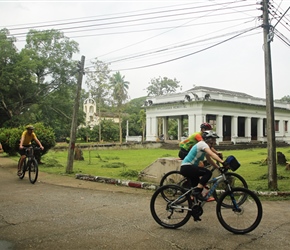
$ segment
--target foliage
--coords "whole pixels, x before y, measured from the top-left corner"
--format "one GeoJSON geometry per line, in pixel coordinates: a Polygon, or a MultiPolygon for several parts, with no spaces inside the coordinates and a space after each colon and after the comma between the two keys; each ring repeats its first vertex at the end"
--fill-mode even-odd
{"type": "Polygon", "coordinates": [[[177,88],[180,88],[181,90],[181,85],[179,85],[179,81],[178,81],[174,78],[173,80],[166,77],[161,78],[159,75],[159,78],[153,78],[149,84],[149,85],[147,88],[147,95],[150,96],[157,96],[166,95],[171,93],[175,93],[177,88]]]}
{"type": "Polygon", "coordinates": [[[122,172],[121,172],[120,176],[122,177],[129,178],[137,178],[139,174],[138,171],[134,170],[126,170],[122,172]]]}
{"type": "Polygon", "coordinates": [[[81,127],[83,128],[79,128],[77,131],[77,138],[81,138],[83,141],[87,141],[89,137],[90,139],[91,137],[91,129],[88,127],[81,127]]]}
{"type": "Polygon", "coordinates": [[[169,124],[168,128],[169,126],[168,134],[170,139],[177,139],[178,137],[177,133],[178,129],[177,130],[178,126],[178,122],[177,119],[169,119],[168,124],[169,124]]]}
{"type": "Polygon", "coordinates": [[[18,53],[15,44],[14,46],[15,39],[10,37],[8,29],[0,30],[0,48],[1,46],[0,55],[0,113],[0,125],[7,123],[7,126],[11,126],[16,125],[17,127],[19,121],[22,117],[21,115],[23,111],[27,109],[32,103],[37,102],[38,97],[33,95],[38,89],[37,83],[34,82],[30,74],[30,70],[29,65],[24,62],[28,60],[25,57],[18,53]],[[15,117],[15,121],[11,120],[15,117]]]}
{"type": "Polygon", "coordinates": [[[92,129],[88,128],[80,128],[78,131],[78,136],[85,140],[86,142],[86,139],[87,135],[90,139],[90,141],[100,141],[99,138],[99,130],[101,127],[102,140],[104,141],[111,142],[118,141],[118,125],[111,120],[109,119],[103,119],[100,123],[100,124],[93,127],[92,129]]]}
{"type": "Polygon", "coordinates": [[[129,82],[125,80],[125,76],[120,75],[120,72],[116,72],[111,78],[109,84],[113,94],[112,95],[114,103],[114,105],[116,105],[119,121],[119,142],[122,143],[123,134],[122,131],[122,122],[123,118],[122,114],[124,109],[124,104],[128,98],[128,94],[129,82]]]}
{"type": "MultiPolygon", "coordinates": [[[[70,131],[73,101],[75,93],[77,66],[77,62],[72,59],[73,54],[78,52],[78,44],[66,37],[61,32],[54,30],[46,30],[42,31],[30,30],[27,36],[25,47],[18,53],[14,44],[15,39],[8,37],[9,32],[1,29],[0,34],[1,38],[0,43],[1,48],[5,47],[6,51],[1,49],[0,56],[0,68],[2,73],[0,77],[0,125],[7,127],[16,127],[28,122],[33,123],[42,122],[48,126],[52,127],[58,137],[65,137],[69,135],[70,131]]],[[[79,123],[83,122],[83,113],[79,113],[79,123]]]]}
{"type": "Polygon", "coordinates": [[[141,126],[142,134],[142,141],[146,140],[145,139],[146,123],[146,113],[144,109],[141,109],[139,113],[139,117],[140,117],[138,121],[138,122],[141,126]]]}
{"type": "Polygon", "coordinates": [[[290,103],[290,95],[286,95],[288,96],[285,96],[280,99],[282,101],[286,101],[284,102],[290,103]]]}
{"type": "MultiPolygon", "coordinates": [[[[0,131],[0,141],[2,145],[5,152],[9,155],[16,155],[19,150],[19,144],[23,131],[25,131],[25,126],[21,126],[17,128],[1,128],[0,131]]],[[[43,123],[37,123],[33,125],[35,128],[35,132],[37,136],[37,137],[41,142],[44,148],[44,150],[40,152],[43,155],[47,153],[49,149],[50,149],[55,146],[55,138],[53,130],[49,127],[44,127],[43,123]]]]}
{"type": "MultiPolygon", "coordinates": [[[[108,82],[110,78],[109,73],[110,75],[110,70],[107,64],[101,61],[96,58],[95,60],[90,63],[92,63],[94,68],[91,72],[91,70],[86,70],[86,85],[89,87],[90,91],[91,97],[96,99],[97,108],[97,114],[100,121],[102,118],[101,111],[106,104],[110,102],[109,98],[109,87],[108,82]]],[[[101,134],[102,129],[100,124],[100,122],[98,127],[99,129],[97,138],[99,138],[100,143],[102,139],[102,132],[101,134]]]]}
{"type": "Polygon", "coordinates": [[[109,119],[108,120],[104,119],[101,123],[102,130],[103,140],[108,142],[109,141],[111,142],[118,141],[118,125],[116,123],[109,119]]]}

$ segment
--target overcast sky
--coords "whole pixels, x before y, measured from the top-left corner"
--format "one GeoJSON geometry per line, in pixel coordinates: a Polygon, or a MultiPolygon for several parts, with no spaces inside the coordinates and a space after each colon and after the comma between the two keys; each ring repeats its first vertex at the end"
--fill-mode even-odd
{"type": "MultiPolygon", "coordinates": [[[[183,92],[195,86],[205,86],[241,92],[258,97],[265,98],[265,78],[262,23],[260,5],[256,4],[257,0],[240,1],[236,0],[170,1],[143,1],[139,0],[129,1],[0,1],[0,28],[8,28],[17,39],[16,45],[20,49],[24,46],[25,34],[31,28],[39,30],[50,29],[59,29],[68,37],[79,43],[80,53],[73,58],[80,60],[83,54],[85,58],[85,67],[91,68],[91,61],[95,58],[109,64],[110,69],[114,72],[119,71],[129,83],[129,94],[131,99],[147,95],[146,89],[153,78],[164,77],[179,80],[183,92]]],[[[274,100],[290,94],[290,11],[277,23],[290,6],[290,0],[271,0],[270,17],[271,23],[276,30],[271,48],[274,100]]],[[[82,86],[85,87],[85,78],[82,86]]]]}

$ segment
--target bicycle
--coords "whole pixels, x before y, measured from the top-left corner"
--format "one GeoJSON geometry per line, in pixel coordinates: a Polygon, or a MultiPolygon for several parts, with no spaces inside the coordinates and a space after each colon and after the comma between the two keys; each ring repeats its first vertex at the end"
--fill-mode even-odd
{"type": "MultiPolygon", "coordinates": [[[[186,189],[190,189],[191,187],[191,181],[181,174],[179,170],[174,170],[167,173],[161,178],[159,186],[161,187],[162,186],[170,184],[175,184],[181,186],[186,189]]],[[[228,169],[225,169],[225,173],[224,173],[231,185],[231,187],[242,187],[248,189],[248,185],[245,179],[240,175],[236,173],[232,172],[228,172],[228,169]]],[[[226,187],[222,181],[217,187],[212,194],[213,198],[214,197],[215,201],[219,201],[221,194],[225,191],[226,187]]],[[[234,162],[236,163],[229,166],[232,171],[236,171],[240,166],[239,162],[234,162]]],[[[213,172],[216,168],[212,168],[211,171],[213,172]]],[[[211,167],[211,165],[208,165],[207,168],[211,167]]]]}
{"type": "MultiPolygon", "coordinates": [[[[40,147],[30,146],[26,148],[25,151],[26,156],[21,167],[21,173],[19,176],[20,179],[23,179],[25,175],[25,172],[28,171],[29,175],[29,179],[32,184],[33,184],[37,181],[38,175],[38,163],[36,159],[35,158],[34,151],[39,151],[40,149],[40,147]]],[[[19,166],[21,158],[19,159],[18,164],[19,166]]]]}
{"type": "MultiPolygon", "coordinates": [[[[225,175],[226,169],[224,168],[219,168],[220,175],[212,179],[207,183],[212,186],[205,198],[206,199],[210,197],[216,189],[218,185],[222,182],[227,186],[226,190],[219,199],[216,204],[216,214],[221,225],[227,230],[235,234],[245,234],[250,232],[256,228],[261,221],[263,212],[262,205],[257,195],[250,190],[241,187],[233,188],[231,186],[225,175]]],[[[193,193],[194,187],[187,189],[177,185],[170,184],[162,186],[155,191],[150,202],[150,208],[151,214],[156,222],[163,227],[173,229],[181,227],[188,222],[191,216],[194,218],[194,221],[199,221],[200,217],[203,213],[203,206],[208,202],[198,200],[197,196],[193,193]]]]}

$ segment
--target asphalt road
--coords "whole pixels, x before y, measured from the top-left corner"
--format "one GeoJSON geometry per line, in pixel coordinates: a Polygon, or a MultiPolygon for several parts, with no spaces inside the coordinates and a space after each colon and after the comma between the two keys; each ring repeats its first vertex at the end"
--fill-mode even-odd
{"type": "Polygon", "coordinates": [[[8,164],[3,157],[0,157],[0,250],[60,249],[64,250],[85,249],[167,249],[195,249],[199,250],[212,249],[236,249],[240,250],[251,249],[280,249],[278,250],[289,249],[290,223],[290,201],[262,202],[264,211],[262,222],[254,231],[246,235],[235,235],[225,230],[218,222],[215,212],[215,202],[209,203],[205,206],[201,222],[194,222],[192,218],[185,226],[174,230],[162,228],[154,221],[150,213],[149,204],[153,191],[131,188],[78,180],[70,177],[56,176],[40,173],[39,180],[36,184],[32,185],[26,176],[22,181],[16,175],[16,167],[12,164],[8,164]]]}

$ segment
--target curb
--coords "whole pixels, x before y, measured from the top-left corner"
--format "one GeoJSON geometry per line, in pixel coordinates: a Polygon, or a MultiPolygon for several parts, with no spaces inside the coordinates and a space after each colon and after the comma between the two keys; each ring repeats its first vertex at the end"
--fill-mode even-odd
{"type": "MultiPolygon", "coordinates": [[[[117,185],[143,189],[152,190],[157,190],[160,186],[152,183],[141,182],[126,180],[117,179],[104,177],[88,175],[84,174],[76,174],[76,179],[78,179],[88,181],[92,181],[101,183],[112,184],[117,185]]],[[[268,197],[277,196],[290,196],[290,192],[288,191],[281,192],[279,191],[255,191],[253,190],[254,193],[260,196],[268,197]]]]}
{"type": "Polygon", "coordinates": [[[155,184],[143,182],[134,181],[128,180],[124,180],[111,178],[96,176],[89,175],[83,174],[76,174],[76,179],[84,180],[88,181],[92,181],[102,183],[118,185],[123,186],[138,188],[152,190],[156,190],[159,186],[155,184]]]}

